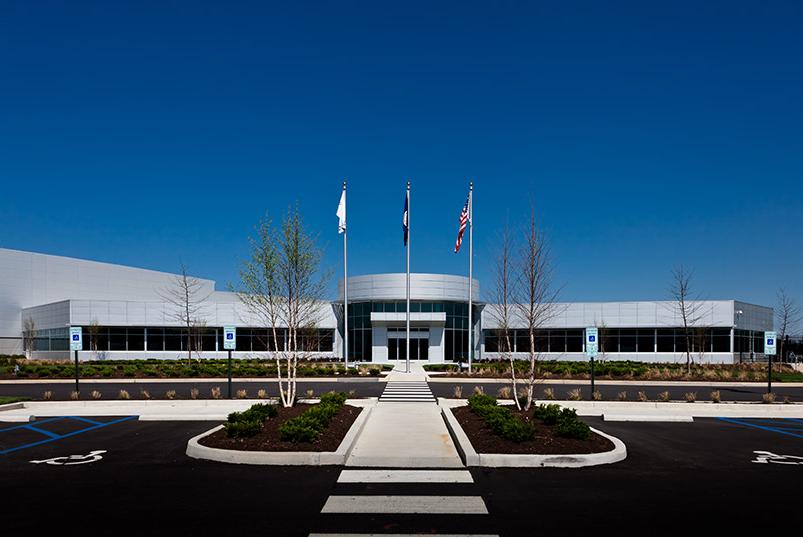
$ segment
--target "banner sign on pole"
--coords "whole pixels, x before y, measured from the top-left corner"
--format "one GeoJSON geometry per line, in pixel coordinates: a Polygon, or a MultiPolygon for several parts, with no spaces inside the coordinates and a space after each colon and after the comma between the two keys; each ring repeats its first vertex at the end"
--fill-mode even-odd
{"type": "Polygon", "coordinates": [[[775,331],[765,332],[765,355],[776,355],[777,343],[777,335],[775,331]]]}
{"type": "Polygon", "coordinates": [[[70,351],[83,351],[82,338],[82,327],[70,327],[69,331],[70,337],[70,351]]]}
{"type": "Polygon", "coordinates": [[[224,350],[236,350],[236,328],[233,326],[225,326],[223,330],[224,330],[224,350]]]}
{"type": "Polygon", "coordinates": [[[590,358],[595,358],[598,353],[598,329],[594,327],[589,327],[585,329],[586,338],[585,336],[585,349],[586,355],[590,358]]]}

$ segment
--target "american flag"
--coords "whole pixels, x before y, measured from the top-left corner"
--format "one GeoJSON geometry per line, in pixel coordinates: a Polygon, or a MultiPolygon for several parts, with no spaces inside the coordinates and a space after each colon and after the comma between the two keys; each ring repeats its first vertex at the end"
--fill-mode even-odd
{"type": "Polygon", "coordinates": [[[465,204],[461,212],[459,219],[459,228],[456,242],[454,252],[458,253],[461,246],[462,242],[463,235],[469,220],[471,193],[469,193],[465,204]]]}

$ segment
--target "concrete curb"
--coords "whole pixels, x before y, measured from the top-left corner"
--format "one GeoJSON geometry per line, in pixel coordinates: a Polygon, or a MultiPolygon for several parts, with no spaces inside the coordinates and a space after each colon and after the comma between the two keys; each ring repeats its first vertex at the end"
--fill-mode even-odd
{"type": "Polygon", "coordinates": [[[684,423],[689,423],[695,421],[692,416],[670,416],[654,415],[628,415],[604,414],[602,417],[604,421],[609,422],[661,422],[684,423]]]}
{"type": "Polygon", "coordinates": [[[306,465],[310,466],[331,465],[344,465],[346,460],[363,429],[372,410],[372,406],[366,406],[362,411],[347,433],[336,451],[332,452],[275,452],[230,450],[217,448],[212,448],[200,445],[199,440],[222,429],[224,425],[220,425],[190,439],[187,444],[186,455],[193,458],[236,464],[267,465],[306,465]]]}
{"type": "Polygon", "coordinates": [[[610,440],[614,445],[614,450],[602,453],[559,455],[499,454],[478,454],[474,449],[465,433],[449,407],[441,407],[444,419],[460,454],[466,466],[499,467],[545,467],[574,468],[616,463],[625,459],[628,454],[623,441],[591,427],[592,431],[610,440]]]}

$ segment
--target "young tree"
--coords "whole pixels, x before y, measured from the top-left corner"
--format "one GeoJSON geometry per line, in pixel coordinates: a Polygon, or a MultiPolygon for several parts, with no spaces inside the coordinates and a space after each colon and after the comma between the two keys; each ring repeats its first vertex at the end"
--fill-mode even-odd
{"type": "Polygon", "coordinates": [[[698,295],[693,295],[692,278],[694,273],[681,265],[672,270],[672,284],[669,289],[672,300],[672,306],[677,316],[681,319],[685,343],[687,371],[690,374],[692,361],[692,340],[694,331],[702,317],[701,312],[702,303],[698,295]]]}
{"type": "Polygon", "coordinates": [[[192,361],[192,353],[195,348],[194,327],[203,321],[200,316],[203,304],[210,294],[206,292],[204,283],[198,279],[188,275],[185,264],[181,263],[180,273],[176,275],[171,286],[161,293],[162,298],[173,307],[166,312],[166,316],[181,324],[186,333],[188,363],[192,361]]]}
{"type": "Polygon", "coordinates": [[[306,230],[298,206],[288,210],[280,229],[275,229],[267,217],[261,220],[257,228],[256,238],[251,238],[251,259],[243,263],[240,275],[240,287],[237,291],[239,298],[271,334],[281,402],[284,407],[293,406],[296,396],[296,377],[298,361],[309,351],[304,341],[310,341],[309,334],[317,333],[317,326],[324,310],[323,303],[327,274],[321,274],[320,267],[322,252],[317,246],[315,238],[306,230]],[[280,337],[281,328],[286,329],[286,337],[280,337]]]}
{"type": "Polygon", "coordinates": [[[549,248],[543,233],[538,226],[533,212],[531,212],[530,220],[524,237],[519,264],[520,285],[515,304],[519,318],[524,322],[529,338],[529,365],[526,386],[527,396],[524,410],[529,410],[532,404],[538,363],[541,353],[535,339],[542,327],[558,313],[556,302],[559,293],[553,286],[552,278],[553,272],[549,248]]]}
{"type": "Polygon", "coordinates": [[[22,332],[23,342],[23,350],[27,359],[31,359],[35,347],[36,327],[35,321],[30,317],[26,317],[23,322],[22,332]]]}
{"type": "Polygon", "coordinates": [[[782,287],[777,294],[777,310],[776,315],[778,323],[778,339],[780,347],[780,352],[781,360],[786,361],[785,350],[785,344],[787,337],[796,327],[803,317],[800,309],[795,300],[788,296],[782,287]]]}
{"type": "Polygon", "coordinates": [[[497,241],[499,248],[495,263],[493,298],[489,307],[489,313],[496,323],[496,335],[498,343],[498,351],[502,359],[508,359],[510,367],[513,398],[518,409],[521,410],[521,406],[517,396],[517,382],[511,332],[512,319],[514,314],[514,301],[516,294],[515,286],[516,280],[513,275],[515,268],[512,264],[512,240],[509,228],[505,227],[497,241]]]}
{"type": "Polygon", "coordinates": [[[88,330],[90,350],[94,353],[98,352],[99,343],[100,327],[99,322],[95,319],[90,321],[88,326],[88,330]]]}

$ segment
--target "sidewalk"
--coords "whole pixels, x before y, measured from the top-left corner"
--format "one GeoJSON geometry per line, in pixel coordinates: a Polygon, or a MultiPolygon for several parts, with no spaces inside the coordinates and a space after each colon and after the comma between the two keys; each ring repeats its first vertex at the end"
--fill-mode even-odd
{"type": "Polygon", "coordinates": [[[440,407],[432,403],[379,403],[374,408],[363,430],[346,462],[346,466],[397,468],[443,468],[464,467],[441,415],[440,407]]]}

